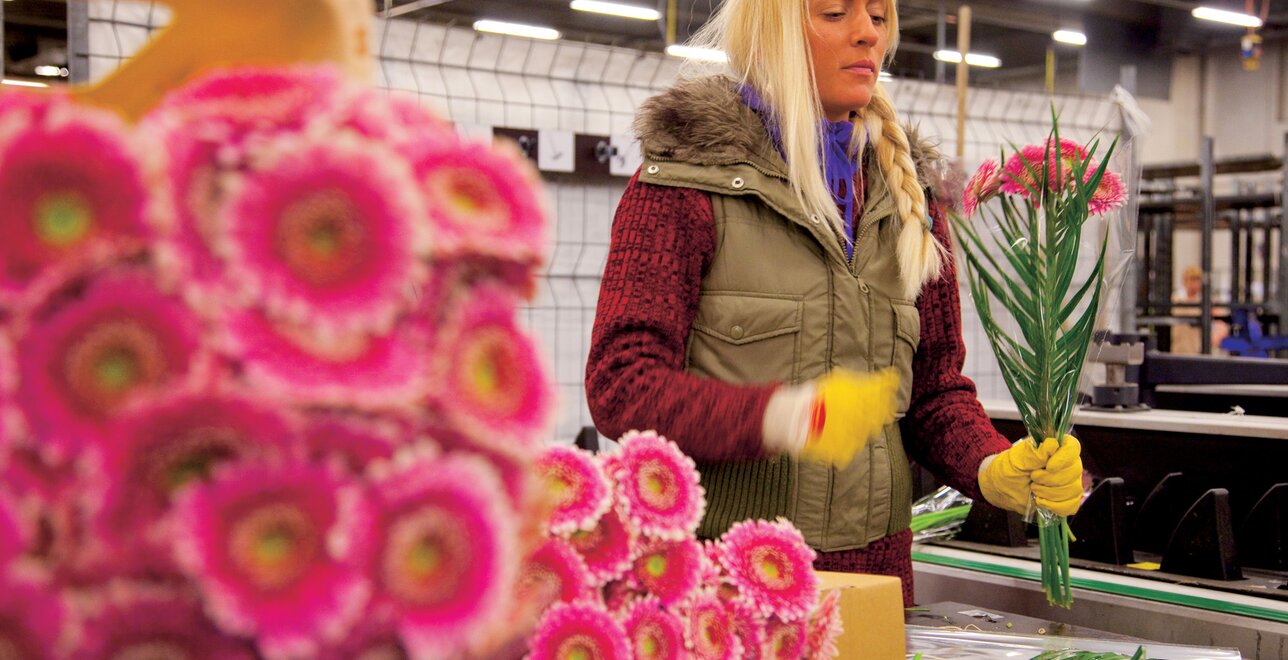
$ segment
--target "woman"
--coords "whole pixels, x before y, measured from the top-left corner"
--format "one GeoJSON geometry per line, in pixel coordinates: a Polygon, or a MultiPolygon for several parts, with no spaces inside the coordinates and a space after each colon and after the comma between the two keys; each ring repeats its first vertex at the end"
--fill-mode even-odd
{"type": "Polygon", "coordinates": [[[715,538],[739,519],[788,517],[818,552],[817,568],[901,576],[906,604],[912,604],[909,456],[970,496],[1023,512],[1033,493],[1042,505],[1071,515],[1081,499],[1081,465],[1077,442],[1014,445],[996,434],[961,369],[964,357],[958,293],[947,225],[937,204],[927,208],[925,171],[916,165],[937,158],[930,149],[911,144],[876,77],[898,42],[895,0],[726,0],[701,37],[728,53],[735,78],[713,76],[683,81],[645,104],[636,123],[646,160],[619,203],[600,295],[586,378],[589,407],[599,429],[612,438],[632,428],[658,430],[698,461],[709,504],[699,535],[715,538]],[[883,369],[899,374],[894,418],[883,419],[880,379],[870,375],[883,369]]]}

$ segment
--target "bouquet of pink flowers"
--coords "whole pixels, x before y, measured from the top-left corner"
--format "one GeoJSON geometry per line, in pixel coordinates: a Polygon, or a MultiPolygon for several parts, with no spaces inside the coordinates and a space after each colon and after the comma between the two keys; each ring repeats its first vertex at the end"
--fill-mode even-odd
{"type": "Polygon", "coordinates": [[[531,291],[534,268],[542,259],[545,218],[535,173],[513,154],[457,139],[449,126],[409,100],[344,82],[328,68],[217,72],[171,95],[136,127],[57,95],[0,95],[0,556],[0,657],[358,657],[373,649],[395,649],[415,657],[489,656],[505,640],[528,632],[515,623],[515,591],[521,562],[541,538],[534,521],[545,508],[530,476],[550,416],[552,393],[533,345],[515,322],[515,303],[531,291]]]}
{"type": "MultiPolygon", "coordinates": [[[[1084,247],[1084,228],[1093,217],[1107,214],[1124,205],[1127,193],[1122,179],[1108,168],[1117,140],[1113,140],[1100,156],[1098,139],[1086,146],[1060,136],[1054,112],[1052,134],[1043,144],[1014,148],[1014,154],[1000,161],[986,160],[966,185],[963,198],[965,217],[957,217],[953,226],[967,266],[967,279],[982,326],[989,339],[1005,382],[1017,406],[1030,440],[1039,445],[1046,439],[1067,443],[1077,405],[1081,376],[1102,300],[1109,223],[1092,226],[1090,245],[1084,247]],[[1013,319],[1014,327],[1003,327],[1005,315],[1013,319]]],[[[1072,603],[1068,550],[1070,535],[1066,517],[1032,501],[1039,529],[1042,582],[1049,602],[1068,608],[1072,603]]]]}
{"type": "Polygon", "coordinates": [[[702,543],[694,537],[706,504],[694,462],[669,441],[652,432],[631,432],[621,439],[619,453],[594,455],[572,447],[551,447],[537,460],[537,471],[555,500],[547,525],[548,541],[523,567],[520,580],[523,596],[547,609],[530,641],[531,660],[571,660],[575,658],[830,658],[836,656],[835,638],[841,633],[838,592],[830,592],[821,600],[812,564],[815,554],[789,522],[745,521],[734,525],[719,541],[702,543]]]}

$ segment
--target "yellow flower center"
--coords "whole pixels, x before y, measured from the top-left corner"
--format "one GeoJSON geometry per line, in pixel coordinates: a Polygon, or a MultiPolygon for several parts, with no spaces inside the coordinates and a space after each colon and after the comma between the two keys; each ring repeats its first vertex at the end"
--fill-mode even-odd
{"type": "Polygon", "coordinates": [[[520,406],[524,394],[519,386],[519,376],[516,361],[517,357],[509,336],[502,328],[486,328],[473,333],[464,351],[466,386],[475,404],[483,406],[500,415],[512,414],[520,406]]]}
{"type": "Polygon", "coordinates": [[[314,559],[320,554],[321,537],[312,520],[297,507],[284,503],[272,503],[257,508],[235,523],[229,538],[233,562],[261,589],[274,590],[290,586],[305,573],[314,559]]]}
{"type": "Polygon", "coordinates": [[[497,192],[484,177],[467,170],[448,167],[429,174],[426,183],[435,199],[442,200],[448,211],[447,220],[456,224],[468,223],[472,227],[487,230],[499,230],[506,226],[508,219],[508,210],[498,197],[497,192]]]}
{"type": "Polygon", "coordinates": [[[665,573],[667,566],[666,558],[660,554],[655,554],[648,557],[645,562],[645,571],[652,577],[656,578],[660,577],[665,573]]]}
{"type": "Polygon", "coordinates": [[[127,389],[137,381],[139,374],[139,366],[137,358],[130,352],[126,350],[114,350],[101,355],[95,369],[95,375],[100,387],[109,392],[121,392],[127,389]]]}
{"type": "Polygon", "coordinates": [[[38,201],[35,208],[35,232],[41,241],[55,248],[66,248],[84,239],[89,233],[93,224],[93,213],[87,201],[82,195],[74,192],[64,192],[47,195],[38,201]]]}
{"type": "Polygon", "coordinates": [[[279,219],[277,231],[277,252],[295,276],[313,285],[324,286],[345,283],[363,265],[366,255],[367,234],[359,216],[349,199],[338,191],[324,191],[299,199],[284,210],[279,219]]]}
{"type": "Polygon", "coordinates": [[[73,341],[64,354],[61,366],[69,396],[87,413],[98,416],[104,416],[115,411],[132,392],[142,386],[157,384],[169,371],[166,357],[160,349],[159,339],[150,329],[131,320],[122,319],[99,322],[73,341]]]}

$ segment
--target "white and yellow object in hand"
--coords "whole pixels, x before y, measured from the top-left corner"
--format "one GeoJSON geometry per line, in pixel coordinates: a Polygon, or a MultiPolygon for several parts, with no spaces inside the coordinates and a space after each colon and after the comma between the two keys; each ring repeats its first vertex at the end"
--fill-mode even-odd
{"type": "Polygon", "coordinates": [[[1027,513],[1031,496],[1038,506],[1060,515],[1069,516],[1075,514],[1081,503],[1083,493],[1082,480],[1083,468],[1080,456],[1080,443],[1076,438],[1066,435],[1062,444],[1053,438],[1047,438],[1038,446],[1029,437],[1017,442],[1008,450],[986,458],[979,469],[979,485],[986,500],[997,507],[1022,513],[1027,513]]]}
{"type": "Polygon", "coordinates": [[[813,382],[798,386],[780,388],[771,398],[766,410],[763,427],[764,445],[772,453],[786,453],[803,459],[824,462],[843,468],[887,425],[894,421],[899,383],[898,373],[892,368],[867,375],[840,368],[813,382]]]}

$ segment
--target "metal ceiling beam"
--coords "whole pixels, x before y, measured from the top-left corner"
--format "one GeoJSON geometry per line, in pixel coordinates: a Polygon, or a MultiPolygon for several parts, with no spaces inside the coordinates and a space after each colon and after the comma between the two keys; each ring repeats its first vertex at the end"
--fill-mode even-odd
{"type": "Polygon", "coordinates": [[[385,0],[385,8],[379,12],[380,16],[386,18],[393,18],[424,9],[444,4],[452,0],[414,0],[403,5],[390,6],[389,0],[385,0]]]}
{"type": "MultiPolygon", "coordinates": [[[[951,0],[946,8],[949,13],[956,14],[962,4],[970,4],[972,12],[972,20],[976,22],[1021,31],[1048,34],[1061,27],[1051,12],[1039,12],[1021,8],[1014,2],[1010,2],[1004,7],[982,3],[977,0],[969,3],[958,0],[951,0]]],[[[933,12],[938,10],[938,0],[903,0],[902,6],[933,12]]]]}

